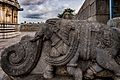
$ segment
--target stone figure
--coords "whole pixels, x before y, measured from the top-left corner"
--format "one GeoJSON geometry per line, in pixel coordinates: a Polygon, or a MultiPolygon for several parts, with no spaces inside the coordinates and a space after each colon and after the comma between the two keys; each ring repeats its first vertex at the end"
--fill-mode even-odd
{"type": "MultiPolygon", "coordinates": [[[[35,37],[31,37],[27,36],[23,37],[20,42],[5,49],[2,53],[1,66],[4,71],[5,72],[11,77],[15,79],[22,80],[24,80],[20,77],[26,76],[32,74],[32,71],[35,69],[39,62],[42,54],[45,54],[44,58],[44,62],[47,66],[42,75],[45,79],[56,80],[60,79],[59,78],[55,79],[53,78],[57,76],[57,74],[64,76],[70,75],[71,79],[67,79],[65,78],[60,80],[81,80],[88,79],[88,80],[96,78],[101,71],[109,71],[111,74],[110,78],[111,77],[115,79],[115,80],[119,80],[120,74],[120,65],[119,67],[120,61],[119,57],[120,39],[120,31],[119,29],[114,27],[110,27],[106,25],[95,22],[87,21],[72,20],[58,19],[54,18],[56,19],[50,19],[46,21],[45,27],[40,31],[36,33],[35,37]]],[[[34,79],[37,80],[44,80],[39,77],[39,79],[34,79]]]]}

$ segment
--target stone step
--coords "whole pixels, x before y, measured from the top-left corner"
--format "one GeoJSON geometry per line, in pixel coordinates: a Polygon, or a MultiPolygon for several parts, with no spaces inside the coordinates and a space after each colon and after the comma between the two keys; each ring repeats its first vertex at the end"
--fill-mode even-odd
{"type": "Polygon", "coordinates": [[[6,33],[15,32],[15,30],[0,30],[0,33],[6,33]]]}
{"type": "Polygon", "coordinates": [[[16,28],[12,27],[10,28],[0,28],[0,30],[11,30],[16,28]]]}
{"type": "Polygon", "coordinates": [[[8,33],[0,33],[0,39],[4,38],[7,39],[15,37],[20,35],[20,32],[12,32],[8,33]]]}

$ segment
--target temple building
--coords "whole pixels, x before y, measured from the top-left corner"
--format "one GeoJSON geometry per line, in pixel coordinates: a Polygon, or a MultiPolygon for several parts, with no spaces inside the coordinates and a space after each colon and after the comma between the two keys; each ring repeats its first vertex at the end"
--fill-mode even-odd
{"type": "Polygon", "coordinates": [[[95,21],[106,24],[108,20],[113,18],[116,17],[120,17],[120,0],[85,0],[85,1],[79,11],[77,15],[76,16],[77,19],[80,20],[88,20],[95,21]]]}
{"type": "Polygon", "coordinates": [[[10,38],[14,37],[20,34],[19,30],[18,17],[18,11],[21,11],[23,9],[21,8],[20,7],[20,6],[17,0],[0,0],[0,39],[4,38],[2,39],[10,38]]]}

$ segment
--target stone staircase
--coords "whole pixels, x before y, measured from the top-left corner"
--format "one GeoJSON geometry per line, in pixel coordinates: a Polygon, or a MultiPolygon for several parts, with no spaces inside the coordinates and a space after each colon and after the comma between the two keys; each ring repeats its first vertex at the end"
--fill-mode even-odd
{"type": "Polygon", "coordinates": [[[5,27],[1,26],[0,27],[0,39],[7,39],[15,37],[21,34],[20,33],[18,30],[17,30],[15,25],[11,25],[13,26],[3,26],[5,27]]]}

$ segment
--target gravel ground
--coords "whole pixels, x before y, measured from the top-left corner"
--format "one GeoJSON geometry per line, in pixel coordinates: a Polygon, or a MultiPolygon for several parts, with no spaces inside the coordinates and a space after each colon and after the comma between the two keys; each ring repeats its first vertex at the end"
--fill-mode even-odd
{"type": "MultiPolygon", "coordinates": [[[[19,42],[22,36],[27,35],[34,36],[35,32],[21,32],[21,35],[14,38],[8,39],[0,39],[0,57],[1,55],[1,53],[4,49],[5,48],[18,42],[19,42]]],[[[0,80],[2,80],[3,75],[5,74],[2,70],[0,66],[0,80]]],[[[1,57],[0,58],[1,60],[1,57]]]]}

